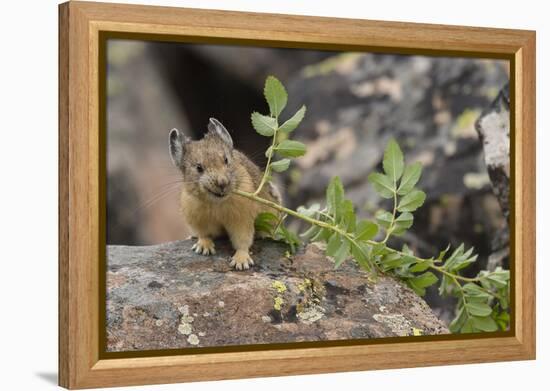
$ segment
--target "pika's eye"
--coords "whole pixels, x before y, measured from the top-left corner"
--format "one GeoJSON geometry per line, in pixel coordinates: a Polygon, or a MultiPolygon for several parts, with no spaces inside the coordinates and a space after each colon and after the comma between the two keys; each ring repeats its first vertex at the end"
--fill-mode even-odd
{"type": "Polygon", "coordinates": [[[197,172],[202,173],[204,170],[203,166],[201,164],[197,164],[196,167],[197,172]]]}
{"type": "Polygon", "coordinates": [[[228,163],[228,159],[227,156],[224,156],[224,164],[227,165],[228,165],[229,161],[228,163]]]}

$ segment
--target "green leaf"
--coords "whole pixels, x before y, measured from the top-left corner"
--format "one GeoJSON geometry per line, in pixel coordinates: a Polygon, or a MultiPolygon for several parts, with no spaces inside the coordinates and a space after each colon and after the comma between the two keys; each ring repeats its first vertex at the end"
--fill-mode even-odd
{"type": "Polygon", "coordinates": [[[320,227],[316,225],[312,225],[311,227],[301,234],[299,235],[302,237],[306,239],[307,240],[309,240],[314,241],[311,239],[321,231],[321,229],[320,227]]]}
{"type": "Polygon", "coordinates": [[[413,251],[405,244],[403,244],[402,251],[403,253],[407,255],[412,256],[414,255],[413,251]]]}
{"type": "Polygon", "coordinates": [[[363,243],[359,243],[355,242],[357,243],[352,243],[351,252],[353,257],[364,270],[370,271],[372,270],[372,266],[369,261],[371,247],[363,243]]]}
{"type": "Polygon", "coordinates": [[[341,241],[341,237],[337,232],[333,233],[328,241],[325,253],[329,256],[334,257],[337,251],[340,247],[342,240],[341,241]]]}
{"type": "Polygon", "coordinates": [[[406,280],[407,285],[418,295],[422,297],[423,296],[424,296],[426,292],[425,288],[418,286],[414,280],[415,279],[408,279],[410,280],[406,280]]]}
{"type": "Polygon", "coordinates": [[[297,127],[304,117],[306,111],[306,107],[302,106],[292,117],[285,122],[279,127],[279,131],[280,131],[287,134],[291,132],[297,127]]]}
{"type": "Polygon", "coordinates": [[[347,232],[354,232],[356,224],[356,218],[353,204],[351,200],[344,199],[341,205],[342,206],[341,211],[341,216],[339,220],[338,225],[342,228],[347,232]]]}
{"type": "Polygon", "coordinates": [[[270,137],[274,135],[275,129],[277,129],[277,120],[271,117],[263,115],[257,112],[252,112],[251,117],[252,125],[256,131],[258,133],[263,136],[270,137]]]}
{"type": "Polygon", "coordinates": [[[470,319],[472,319],[474,328],[480,330],[480,331],[489,332],[497,331],[498,327],[495,321],[489,316],[485,317],[480,317],[474,316],[470,319]]]}
{"type": "Polygon", "coordinates": [[[390,253],[389,252],[385,244],[383,243],[377,243],[372,246],[372,251],[373,255],[384,255],[388,253],[390,253]]]}
{"type": "Polygon", "coordinates": [[[392,138],[388,143],[385,150],[384,154],[383,163],[383,167],[384,171],[395,185],[403,173],[404,161],[403,154],[397,142],[392,138]]]}
{"type": "Polygon", "coordinates": [[[413,212],[423,204],[426,198],[426,194],[420,190],[413,190],[401,199],[398,205],[397,209],[401,212],[413,212]]]}
{"type": "Polygon", "coordinates": [[[484,278],[485,278],[492,283],[495,287],[500,288],[504,287],[508,284],[509,278],[509,271],[500,269],[501,270],[496,270],[493,272],[487,274],[484,278]]]}
{"type": "Polygon", "coordinates": [[[326,195],[327,203],[327,207],[329,212],[335,219],[337,222],[340,218],[342,213],[342,204],[344,200],[344,190],[340,178],[336,176],[332,178],[327,188],[326,195]]]}
{"type": "Polygon", "coordinates": [[[479,316],[484,317],[490,315],[492,311],[491,307],[488,304],[484,303],[471,302],[467,301],[466,304],[466,308],[469,314],[476,316],[479,316]]]}
{"type": "Polygon", "coordinates": [[[449,258],[445,261],[444,268],[447,270],[452,270],[453,267],[456,262],[456,260],[459,256],[463,254],[464,248],[464,244],[462,243],[459,247],[455,249],[449,258]]]}
{"type": "Polygon", "coordinates": [[[330,230],[326,228],[322,228],[311,238],[311,242],[322,241],[328,241],[333,231],[330,230]]]}
{"type": "Polygon", "coordinates": [[[356,240],[361,241],[366,241],[371,239],[377,234],[378,230],[378,226],[374,223],[370,221],[366,220],[360,220],[356,227],[355,236],[356,240]]]}
{"type": "Polygon", "coordinates": [[[279,80],[273,76],[268,76],[265,83],[264,94],[265,97],[270,109],[270,113],[272,117],[278,117],[286,105],[288,97],[285,88],[279,80]]]}
{"type": "Polygon", "coordinates": [[[382,259],[381,261],[383,265],[386,270],[393,269],[401,266],[402,264],[402,259],[400,254],[394,253],[389,253],[391,254],[386,254],[382,259]]]}
{"type": "Polygon", "coordinates": [[[508,300],[507,293],[506,293],[500,297],[499,298],[499,303],[501,307],[503,310],[507,310],[509,305],[508,300]]]}
{"type": "Polygon", "coordinates": [[[463,269],[476,261],[478,257],[477,253],[476,255],[462,261],[457,262],[454,266],[453,269],[454,271],[458,271],[462,269],[463,269]]]}
{"type": "Polygon", "coordinates": [[[288,169],[291,161],[289,160],[291,159],[284,159],[274,162],[273,161],[270,165],[272,170],[276,172],[283,172],[288,169]]]}
{"type": "Polygon", "coordinates": [[[376,212],[375,217],[379,225],[386,229],[388,229],[389,228],[391,224],[393,219],[393,215],[389,212],[381,210],[380,210],[376,212]]]}
{"type": "Polygon", "coordinates": [[[281,223],[278,227],[276,234],[277,236],[276,240],[281,240],[281,239],[285,242],[290,246],[290,250],[291,254],[296,252],[296,248],[301,242],[297,235],[293,232],[289,230],[282,224],[281,223]]]}
{"type": "Polygon", "coordinates": [[[438,292],[439,292],[439,295],[443,297],[447,296],[450,292],[450,288],[453,286],[453,282],[450,277],[446,275],[442,275],[442,277],[438,292]]]}
{"type": "Polygon", "coordinates": [[[508,313],[506,312],[500,312],[499,314],[495,314],[493,317],[500,329],[504,331],[508,329],[508,326],[510,321],[510,317],[508,313]]]}
{"type": "Polygon", "coordinates": [[[469,282],[464,285],[463,285],[462,289],[466,295],[469,299],[475,298],[479,298],[484,300],[488,300],[492,296],[490,294],[485,291],[479,286],[477,284],[469,282]]]}
{"type": "Polygon", "coordinates": [[[412,214],[408,212],[403,212],[405,213],[401,213],[395,220],[394,223],[394,227],[392,233],[396,235],[399,235],[403,233],[412,226],[413,222],[413,216],[412,214]]]}
{"type": "Polygon", "coordinates": [[[472,318],[469,318],[467,317],[465,322],[460,330],[461,333],[471,333],[475,331],[473,322],[474,322],[472,318]]]}
{"type": "Polygon", "coordinates": [[[450,248],[450,243],[444,250],[440,251],[440,252],[437,258],[438,261],[442,261],[446,254],[450,248]]]}
{"type": "Polygon", "coordinates": [[[406,166],[403,175],[401,179],[400,185],[397,191],[398,195],[405,195],[412,190],[418,181],[421,175],[422,169],[422,164],[419,162],[414,163],[414,164],[406,166]]]}
{"type": "Polygon", "coordinates": [[[460,306],[460,307],[456,316],[451,322],[449,325],[449,329],[452,333],[456,333],[459,332],[467,318],[467,314],[463,306],[460,306]]]}
{"type": "Polygon", "coordinates": [[[382,197],[388,199],[393,198],[395,191],[395,185],[393,181],[387,176],[383,174],[379,173],[371,173],[368,177],[368,181],[372,184],[376,192],[382,197]]]}
{"type": "Polygon", "coordinates": [[[258,215],[255,220],[255,230],[258,232],[262,232],[266,233],[271,236],[273,235],[273,230],[276,225],[278,221],[278,217],[273,214],[269,212],[263,212],[258,215]]]}
{"type": "Polygon", "coordinates": [[[426,270],[431,266],[432,262],[428,260],[424,260],[424,261],[419,262],[414,266],[410,268],[410,271],[413,272],[422,272],[426,270]]]}
{"type": "Polygon", "coordinates": [[[422,288],[424,288],[430,286],[434,284],[438,281],[438,278],[431,272],[426,272],[414,278],[413,277],[414,284],[422,288]]]}
{"type": "Polygon", "coordinates": [[[341,245],[338,249],[334,255],[335,264],[335,268],[338,268],[345,259],[349,256],[350,252],[350,243],[346,240],[341,241],[341,245]]]}
{"type": "Polygon", "coordinates": [[[298,157],[304,155],[306,151],[306,145],[298,141],[290,140],[282,140],[282,142],[276,146],[275,151],[284,157],[298,157]]]}

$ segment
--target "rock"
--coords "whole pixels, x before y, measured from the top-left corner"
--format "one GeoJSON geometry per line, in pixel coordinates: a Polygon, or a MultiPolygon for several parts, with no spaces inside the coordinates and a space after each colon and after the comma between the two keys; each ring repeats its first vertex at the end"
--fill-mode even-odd
{"type": "Polygon", "coordinates": [[[509,87],[507,84],[501,91],[489,108],[485,110],[476,122],[476,129],[483,144],[484,156],[493,190],[498,199],[504,214],[507,218],[509,215],[510,157],[510,134],[509,87]]]}
{"type": "Polygon", "coordinates": [[[199,256],[191,251],[192,241],[186,240],[151,246],[108,246],[107,297],[107,351],[120,351],[295,342],[442,334],[449,332],[424,301],[402,283],[386,276],[380,276],[374,282],[352,262],[347,262],[337,271],[316,244],[310,244],[292,257],[286,257],[287,246],[268,240],[256,241],[252,248],[256,264],[250,271],[238,272],[231,269],[228,260],[232,252],[230,244],[224,241],[217,242],[217,256],[199,256]]]}
{"type": "Polygon", "coordinates": [[[492,253],[488,256],[487,269],[492,271],[497,267],[507,267],[509,262],[509,230],[508,223],[510,200],[509,196],[510,188],[510,135],[509,88],[507,84],[500,92],[497,97],[487,109],[481,115],[476,122],[476,129],[483,144],[484,157],[487,167],[493,191],[497,198],[506,222],[503,226],[493,237],[491,244],[492,253]]]}
{"type": "Polygon", "coordinates": [[[287,196],[290,206],[296,206],[323,196],[326,184],[335,175],[340,176],[355,205],[363,205],[367,202],[376,205],[381,203],[367,183],[367,175],[380,166],[385,145],[390,137],[396,137],[409,161],[421,161],[424,167],[420,187],[428,194],[428,202],[435,202],[447,194],[470,196],[490,189],[486,168],[482,158],[482,148],[473,124],[479,115],[491,102],[507,79],[503,63],[468,59],[385,55],[362,53],[345,53],[306,68],[288,83],[290,112],[302,104],[307,105],[307,116],[293,135],[308,145],[308,154],[299,160],[285,183],[289,190],[287,196]]]}

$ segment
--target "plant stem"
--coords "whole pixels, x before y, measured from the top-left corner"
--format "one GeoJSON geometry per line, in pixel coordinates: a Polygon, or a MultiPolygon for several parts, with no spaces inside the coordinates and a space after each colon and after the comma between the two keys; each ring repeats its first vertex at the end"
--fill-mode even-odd
{"type": "Polygon", "coordinates": [[[268,178],[271,172],[271,168],[270,166],[272,158],[276,144],[278,127],[278,123],[277,126],[274,132],[272,139],[272,144],[270,148],[269,147],[269,152],[267,158],[267,162],[265,170],[259,185],[257,189],[253,194],[257,196],[260,193],[268,178]]]}
{"type": "Polygon", "coordinates": [[[279,219],[277,223],[277,224],[273,230],[273,231],[275,234],[283,222],[285,220],[287,215],[285,214],[286,215],[282,215],[279,219]]]}
{"type": "MultiPolygon", "coordinates": [[[[397,210],[397,191],[396,189],[393,193],[393,206],[392,219],[390,225],[386,231],[386,235],[382,243],[386,243],[390,236],[393,230],[393,227],[395,223],[395,218],[397,210]]],[[[396,183],[394,181],[394,188],[396,187],[396,183]]]]}
{"type": "Polygon", "coordinates": [[[233,191],[237,195],[245,197],[270,207],[274,209],[292,216],[296,217],[305,221],[312,224],[325,228],[335,230],[342,232],[340,229],[322,221],[311,218],[307,216],[301,214],[291,209],[287,208],[272,201],[260,197],[255,193],[251,193],[242,191],[237,189],[233,191]]]}
{"type": "Polygon", "coordinates": [[[458,288],[460,292],[460,294],[463,304],[464,310],[467,313],[468,317],[471,317],[471,315],[466,305],[466,301],[464,293],[462,286],[458,281],[455,275],[450,275],[450,277],[454,283],[455,283],[458,288]]]}
{"type": "Polygon", "coordinates": [[[323,216],[333,221],[334,223],[334,217],[325,212],[323,212],[327,209],[322,210],[324,211],[319,211],[318,213],[323,216]]]}
{"type": "Polygon", "coordinates": [[[432,265],[429,267],[440,272],[441,273],[446,275],[452,278],[456,278],[466,282],[477,282],[481,279],[479,278],[471,278],[465,277],[458,275],[453,274],[448,272],[442,267],[434,265],[432,265]]]}
{"type": "MultiPolygon", "coordinates": [[[[274,202],[258,196],[254,193],[246,192],[238,189],[233,191],[237,195],[250,199],[284,213],[295,217],[317,226],[336,232],[345,237],[361,251],[362,251],[361,247],[358,245],[353,235],[341,229],[337,226],[315,219],[299,213],[274,202]]],[[[398,250],[387,247],[386,248],[389,252],[412,258],[418,263],[427,261],[430,262],[429,268],[430,268],[448,276],[459,285],[462,291],[462,288],[458,280],[461,280],[467,282],[479,282],[480,278],[470,278],[450,273],[440,266],[435,265],[432,259],[426,259],[411,255],[398,250]]],[[[385,242],[379,242],[372,240],[367,240],[366,243],[373,246],[385,242]]],[[[373,265],[378,269],[378,265],[373,265]]]]}
{"type": "MultiPolygon", "coordinates": [[[[349,233],[341,229],[337,226],[329,224],[324,222],[301,214],[291,209],[285,207],[274,202],[270,201],[258,196],[254,193],[250,193],[239,190],[234,190],[233,192],[238,195],[251,199],[255,201],[263,204],[279,211],[298,218],[303,220],[313,225],[316,225],[322,228],[328,229],[337,233],[345,237],[362,252],[363,251],[356,241],[354,237],[349,233]]],[[[378,244],[378,242],[372,241],[368,241],[366,242],[373,245],[378,244]]],[[[376,268],[377,268],[377,265],[372,265],[376,268]]],[[[366,258],[366,254],[362,253],[364,254],[366,258]]]]}

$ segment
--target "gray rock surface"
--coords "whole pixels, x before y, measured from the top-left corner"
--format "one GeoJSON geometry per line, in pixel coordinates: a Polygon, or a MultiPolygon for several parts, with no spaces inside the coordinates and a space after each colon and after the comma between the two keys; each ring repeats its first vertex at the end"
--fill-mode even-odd
{"type": "Polygon", "coordinates": [[[448,333],[447,329],[423,300],[403,284],[391,278],[383,276],[373,279],[357,268],[353,262],[347,262],[336,272],[317,244],[310,244],[291,257],[287,256],[285,245],[268,240],[256,241],[252,248],[256,265],[249,271],[237,272],[230,269],[228,260],[232,252],[230,244],[224,241],[217,242],[217,256],[200,256],[191,251],[192,239],[145,247],[127,246],[108,246],[107,297],[107,351],[123,351],[275,343],[440,334],[448,333]]]}
{"type": "MultiPolygon", "coordinates": [[[[483,144],[484,156],[493,191],[497,198],[503,214],[508,222],[510,211],[510,135],[509,88],[507,84],[500,92],[497,97],[476,121],[476,129],[483,144]]],[[[492,253],[488,256],[487,269],[492,270],[499,266],[508,268],[509,254],[509,227],[506,223],[493,237],[491,245],[492,253]]]]}
{"type": "Polygon", "coordinates": [[[510,158],[510,127],[509,96],[509,89],[508,84],[500,93],[488,109],[484,111],[480,117],[476,122],[476,129],[483,143],[484,156],[494,192],[498,199],[504,214],[507,218],[509,214],[510,158]]]}

